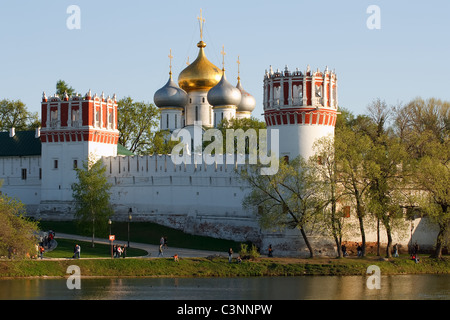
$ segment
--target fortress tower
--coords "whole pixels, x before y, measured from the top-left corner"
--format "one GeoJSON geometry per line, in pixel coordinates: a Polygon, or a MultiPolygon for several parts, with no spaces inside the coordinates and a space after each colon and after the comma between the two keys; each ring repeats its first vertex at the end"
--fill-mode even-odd
{"type": "Polygon", "coordinates": [[[268,129],[279,129],[279,143],[280,157],[285,156],[294,158],[300,155],[306,159],[314,154],[313,145],[316,140],[327,135],[334,135],[338,104],[337,95],[337,75],[326,67],[324,71],[311,71],[309,65],[304,72],[297,70],[291,73],[286,66],[284,72],[277,71],[273,73],[272,66],[264,75],[264,92],[263,103],[265,120],[268,129]]]}
{"type": "Polygon", "coordinates": [[[48,201],[70,201],[72,197],[71,185],[76,179],[76,173],[74,169],[82,167],[83,161],[87,160],[90,156],[98,159],[102,156],[116,156],[119,133],[117,126],[117,105],[116,96],[111,97],[92,95],[90,90],[84,97],[77,95],[70,97],[66,94],[61,98],[57,95],[48,98],[43,92],[41,107],[41,128],[40,137],[42,145],[41,163],[42,171],[41,203],[48,201]]]}

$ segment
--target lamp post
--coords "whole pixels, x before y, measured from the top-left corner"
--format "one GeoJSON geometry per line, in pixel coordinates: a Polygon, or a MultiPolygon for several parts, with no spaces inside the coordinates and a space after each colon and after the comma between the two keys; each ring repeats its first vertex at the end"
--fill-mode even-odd
{"type": "MultiPolygon", "coordinates": [[[[109,228],[109,234],[111,237],[111,227],[112,223],[111,219],[108,220],[109,228]]],[[[111,258],[113,258],[113,243],[110,239],[111,253],[111,258]]]]}
{"type": "Polygon", "coordinates": [[[127,248],[130,248],[130,223],[132,219],[132,208],[129,208],[128,215],[128,243],[127,248]]]}

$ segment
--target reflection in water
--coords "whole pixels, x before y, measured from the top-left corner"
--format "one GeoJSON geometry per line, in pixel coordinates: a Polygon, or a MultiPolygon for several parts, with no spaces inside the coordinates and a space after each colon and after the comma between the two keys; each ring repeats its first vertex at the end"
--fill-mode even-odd
{"type": "Polygon", "coordinates": [[[81,290],[71,290],[66,287],[66,279],[34,279],[0,280],[0,299],[28,299],[101,300],[106,299],[113,300],[190,300],[194,299],[213,300],[307,300],[354,300],[371,299],[390,300],[413,299],[450,299],[450,275],[393,275],[381,277],[381,290],[367,288],[366,284],[367,276],[334,276],[273,277],[233,278],[123,278],[81,279],[81,290]]]}

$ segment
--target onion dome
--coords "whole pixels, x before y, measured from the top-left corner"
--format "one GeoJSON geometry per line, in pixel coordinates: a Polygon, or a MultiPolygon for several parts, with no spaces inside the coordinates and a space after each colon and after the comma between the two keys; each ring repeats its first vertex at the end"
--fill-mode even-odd
{"type": "Polygon", "coordinates": [[[154,97],[154,102],[158,108],[170,107],[184,107],[188,102],[188,96],[186,92],[182,89],[173,81],[171,71],[170,76],[168,82],[161,88],[155,92],[154,97]]]}
{"type": "Polygon", "coordinates": [[[199,47],[199,52],[197,57],[195,61],[194,61],[181,72],[179,76],[178,81],[179,86],[187,92],[196,91],[207,91],[216,85],[220,81],[221,77],[221,70],[207,59],[204,52],[205,42],[201,41],[196,45],[199,47]]]}
{"type": "Polygon", "coordinates": [[[238,82],[236,87],[241,93],[241,100],[237,107],[237,112],[251,112],[255,109],[256,103],[255,98],[250,94],[244,90],[242,86],[239,78],[238,77],[238,82]]]}
{"type": "Polygon", "coordinates": [[[209,103],[213,106],[227,106],[231,105],[236,106],[240,103],[241,99],[241,93],[238,89],[228,82],[225,75],[225,71],[223,71],[222,78],[218,84],[208,91],[207,98],[209,103]]]}

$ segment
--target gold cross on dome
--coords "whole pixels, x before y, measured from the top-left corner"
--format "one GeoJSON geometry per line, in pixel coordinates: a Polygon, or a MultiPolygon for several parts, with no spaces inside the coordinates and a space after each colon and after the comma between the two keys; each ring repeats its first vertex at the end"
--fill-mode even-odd
{"type": "Polygon", "coordinates": [[[220,53],[222,54],[223,58],[222,64],[223,66],[223,71],[224,69],[224,60],[226,53],[224,50],[224,46],[222,46],[222,51],[220,53]]]}
{"type": "Polygon", "coordinates": [[[171,50],[170,48],[170,52],[168,56],[170,61],[169,68],[170,66],[170,71],[169,73],[171,76],[172,72],[172,60],[173,56],[172,55],[171,50]]]}
{"type": "Polygon", "coordinates": [[[203,40],[203,24],[205,21],[205,20],[202,16],[202,9],[200,9],[200,16],[196,18],[199,20],[200,30],[200,40],[203,40]]]}
{"type": "Polygon", "coordinates": [[[238,80],[240,80],[240,64],[239,55],[238,58],[237,62],[238,66],[238,80]]]}

